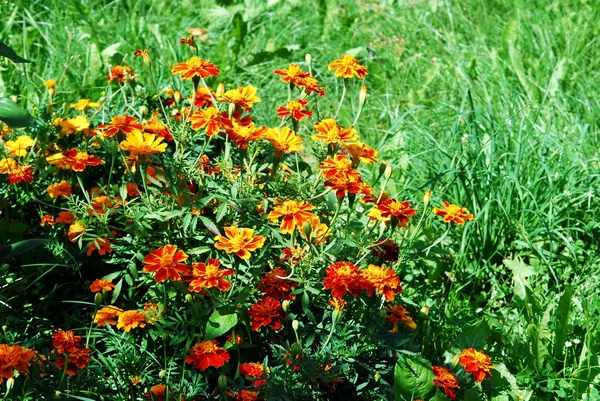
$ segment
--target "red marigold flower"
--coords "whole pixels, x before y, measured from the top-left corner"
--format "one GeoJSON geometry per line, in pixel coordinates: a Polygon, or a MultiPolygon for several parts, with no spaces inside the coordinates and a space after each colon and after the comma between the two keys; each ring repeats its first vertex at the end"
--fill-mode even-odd
{"type": "Polygon", "coordinates": [[[364,280],[366,291],[370,297],[375,289],[377,294],[385,296],[386,301],[393,301],[396,295],[402,291],[402,287],[400,285],[400,280],[397,275],[396,272],[391,269],[370,264],[367,269],[363,270],[361,274],[364,280]]]}
{"type": "Polygon", "coordinates": [[[113,325],[117,324],[117,319],[119,315],[124,311],[114,306],[107,306],[109,307],[104,307],[97,311],[94,318],[94,323],[99,326],[104,327],[108,324],[109,325],[113,325]]]}
{"type": "Polygon", "coordinates": [[[386,222],[390,221],[399,226],[405,226],[410,220],[409,216],[413,216],[416,215],[416,211],[412,209],[410,203],[398,201],[394,199],[388,199],[380,202],[370,210],[369,215],[372,220],[378,220],[386,222]]]}
{"type": "Polygon", "coordinates": [[[90,285],[90,291],[94,293],[99,292],[104,290],[104,291],[108,292],[112,290],[115,286],[112,282],[112,280],[95,279],[90,285]]]}
{"type": "Polygon", "coordinates": [[[491,369],[493,369],[493,365],[490,361],[490,357],[481,351],[478,351],[472,348],[462,350],[460,356],[460,363],[464,368],[466,372],[471,373],[473,377],[476,381],[481,382],[486,378],[491,378],[491,369]]]}
{"type": "Polygon", "coordinates": [[[69,211],[63,211],[59,212],[59,218],[58,216],[55,220],[56,223],[72,224],[75,219],[73,212],[69,211]]]}
{"type": "Polygon", "coordinates": [[[138,188],[136,184],[134,183],[127,183],[126,186],[127,196],[132,197],[136,197],[140,196],[140,193],[138,188]]]}
{"type": "Polygon", "coordinates": [[[349,292],[356,297],[361,293],[364,288],[364,283],[358,267],[349,262],[342,261],[331,264],[326,270],[326,274],[323,280],[324,286],[325,289],[332,288],[332,296],[341,298],[349,292]]]}
{"type": "Polygon", "coordinates": [[[268,296],[264,296],[261,300],[254,304],[250,309],[248,313],[252,321],[252,330],[257,331],[263,326],[273,328],[273,330],[279,330],[282,326],[281,320],[285,318],[285,313],[280,302],[272,297],[268,296]]]}
{"type": "Polygon", "coordinates": [[[259,398],[260,393],[258,392],[243,389],[235,394],[233,401],[257,401],[259,398]]]}
{"type": "Polygon", "coordinates": [[[403,323],[407,327],[411,330],[416,330],[416,325],[413,320],[409,315],[409,313],[403,306],[399,305],[390,305],[386,313],[386,317],[389,322],[393,324],[393,328],[389,331],[393,333],[398,332],[399,328],[399,322],[403,323]]]}
{"type": "Polygon", "coordinates": [[[445,201],[442,204],[442,208],[433,208],[433,213],[439,216],[443,217],[443,221],[447,223],[454,222],[460,225],[464,225],[467,219],[471,221],[475,218],[472,214],[469,214],[467,209],[445,201]]]}
{"type": "Polygon", "coordinates": [[[78,373],[79,370],[87,367],[90,356],[91,350],[85,347],[82,337],[76,335],[71,331],[64,331],[60,329],[53,336],[53,347],[55,347],[54,353],[62,355],[56,359],[55,362],[59,370],[63,370],[65,367],[65,360],[64,355],[68,355],[68,364],[66,369],[66,373],[72,376],[78,373]]]}
{"type": "Polygon", "coordinates": [[[143,128],[142,124],[137,123],[137,118],[124,115],[126,116],[114,116],[108,124],[101,124],[96,128],[104,131],[101,135],[108,137],[112,137],[120,133],[124,134],[128,134],[136,130],[142,130],[143,128]]]}
{"type": "Polygon", "coordinates": [[[436,386],[441,388],[448,398],[452,399],[456,399],[456,395],[453,390],[460,388],[459,383],[454,374],[449,369],[442,367],[437,366],[433,366],[432,368],[435,376],[433,381],[436,386]]]}
{"type": "Polygon", "coordinates": [[[228,253],[234,253],[242,259],[250,259],[252,252],[263,247],[265,241],[265,237],[261,235],[253,236],[255,230],[248,228],[239,228],[234,226],[224,228],[226,237],[220,235],[215,238],[215,249],[224,250],[228,253]]]}
{"type": "Polygon", "coordinates": [[[72,186],[66,180],[62,180],[58,183],[55,183],[48,186],[47,191],[51,198],[56,198],[60,196],[65,197],[69,197],[72,193],[72,186]]]}
{"type": "Polygon", "coordinates": [[[122,329],[126,332],[138,327],[142,328],[146,326],[147,320],[146,316],[142,312],[135,310],[129,310],[120,313],[118,319],[117,328],[122,329]]]}
{"type": "Polygon", "coordinates": [[[44,227],[46,225],[54,226],[55,224],[54,217],[51,215],[46,214],[46,215],[41,216],[40,222],[40,226],[44,227]]]}
{"type": "Polygon", "coordinates": [[[194,105],[198,108],[202,108],[207,105],[212,105],[213,101],[216,97],[213,91],[209,88],[202,85],[203,86],[198,86],[197,90],[194,97],[194,105]]]}
{"type": "Polygon", "coordinates": [[[209,60],[205,60],[195,56],[189,59],[188,61],[176,64],[170,71],[174,74],[181,74],[183,79],[191,79],[194,77],[206,78],[210,76],[218,76],[220,70],[213,64],[211,64],[209,60]]]}
{"type": "Polygon", "coordinates": [[[334,119],[324,119],[313,126],[319,132],[316,134],[312,134],[312,139],[322,141],[328,144],[340,144],[349,141],[354,141],[357,137],[356,131],[353,127],[347,128],[343,128],[337,125],[334,119]]]}
{"type": "Polygon", "coordinates": [[[369,186],[364,183],[360,177],[356,178],[352,176],[336,176],[331,179],[324,182],[324,186],[330,187],[334,190],[337,197],[344,197],[348,193],[354,194],[363,193],[369,194],[371,190],[369,186]]]}
{"type": "Polygon", "coordinates": [[[16,184],[23,181],[29,183],[34,179],[33,171],[34,171],[33,167],[27,166],[23,166],[17,165],[15,168],[11,169],[7,172],[7,181],[12,185],[16,184]]]}
{"type": "Polygon", "coordinates": [[[219,101],[234,104],[244,110],[249,111],[252,109],[253,104],[259,102],[260,98],[256,96],[257,88],[249,85],[250,86],[242,87],[238,88],[227,91],[223,94],[219,96],[219,101]]]}
{"type": "Polygon", "coordinates": [[[100,256],[104,256],[108,253],[112,253],[112,249],[110,239],[98,237],[91,242],[86,252],[87,256],[91,256],[91,255],[96,249],[100,256]]]}
{"type": "Polygon", "coordinates": [[[56,165],[60,168],[71,169],[76,172],[80,172],[85,170],[86,166],[96,166],[104,163],[102,160],[85,152],[80,152],[76,149],[72,149],[58,154],[53,155],[47,158],[47,161],[51,164],[56,165]]]}
{"type": "Polygon", "coordinates": [[[267,219],[272,222],[276,222],[282,217],[280,228],[282,232],[291,234],[297,228],[301,229],[305,222],[311,222],[318,217],[313,213],[308,212],[316,208],[312,205],[303,201],[299,201],[289,200],[278,206],[274,207],[274,210],[268,215],[267,219]]]}
{"type": "Polygon", "coordinates": [[[178,281],[182,279],[180,274],[185,274],[189,272],[189,267],[182,262],[188,259],[188,255],[182,250],[177,250],[177,246],[168,244],[161,248],[156,249],[146,256],[142,262],[145,265],[143,269],[144,272],[156,272],[155,280],[158,282],[164,282],[168,278],[173,281],[178,281]]]}
{"type": "Polygon", "coordinates": [[[323,173],[323,177],[328,180],[335,178],[356,182],[360,179],[360,174],[352,168],[352,164],[345,155],[335,155],[334,158],[325,159],[319,167],[319,168],[323,173]]]}
{"type": "Polygon", "coordinates": [[[216,339],[211,341],[203,341],[190,349],[191,355],[186,356],[186,362],[193,365],[196,369],[203,371],[211,366],[218,368],[222,366],[229,361],[230,357],[229,353],[221,347],[217,345],[216,339]]]}
{"type": "Polygon", "coordinates": [[[367,68],[359,63],[353,56],[347,54],[336,60],[332,62],[328,65],[328,70],[332,70],[335,69],[335,76],[337,77],[341,76],[344,78],[351,78],[354,76],[361,79],[365,77],[368,73],[367,68]]]}
{"type": "Polygon", "coordinates": [[[282,77],[282,82],[286,83],[290,83],[296,85],[303,79],[311,76],[310,73],[302,71],[298,64],[290,64],[288,69],[276,70],[273,73],[282,77]]]}
{"type": "Polygon", "coordinates": [[[311,116],[313,112],[304,109],[307,104],[307,101],[301,99],[296,101],[288,101],[286,106],[282,106],[277,109],[277,115],[282,118],[288,116],[292,116],[293,119],[297,120],[301,120],[302,118],[311,116]]]}
{"type": "Polygon", "coordinates": [[[207,136],[212,136],[216,134],[229,122],[222,112],[212,106],[205,109],[198,110],[189,117],[192,129],[197,130],[204,128],[207,136]]]}
{"type": "Polygon", "coordinates": [[[127,66],[116,66],[111,68],[109,76],[106,78],[108,82],[117,80],[116,81],[120,83],[126,82],[128,80],[135,80],[136,76],[131,67],[127,66]]]}
{"type": "Polygon", "coordinates": [[[192,273],[194,278],[189,285],[189,291],[197,292],[201,292],[205,289],[215,287],[222,291],[226,291],[230,289],[230,283],[222,277],[234,274],[234,269],[223,270],[219,269],[221,262],[215,259],[211,258],[207,260],[206,264],[202,263],[192,263],[193,270],[192,273]]]}
{"type": "Polygon", "coordinates": [[[0,344],[0,384],[6,379],[12,378],[15,370],[28,377],[29,367],[31,359],[37,358],[35,352],[27,348],[16,345],[10,346],[7,344],[0,344]]]}
{"type": "Polygon", "coordinates": [[[277,299],[291,300],[295,299],[295,295],[291,293],[293,289],[298,287],[298,282],[287,279],[288,274],[282,267],[277,267],[259,280],[258,289],[266,295],[270,296],[277,299]]]}
{"type": "MultiPolygon", "coordinates": [[[[265,371],[265,367],[262,363],[252,362],[250,363],[242,363],[239,368],[239,373],[247,378],[256,379],[260,380],[253,380],[254,387],[259,387],[267,382],[263,379],[265,371]]],[[[267,373],[269,372],[267,368],[267,373]]]]}

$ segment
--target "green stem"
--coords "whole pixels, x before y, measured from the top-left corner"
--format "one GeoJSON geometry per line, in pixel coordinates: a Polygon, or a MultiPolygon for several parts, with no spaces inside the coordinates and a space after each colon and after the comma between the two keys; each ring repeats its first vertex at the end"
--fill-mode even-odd
{"type": "Polygon", "coordinates": [[[347,90],[347,80],[348,79],[344,78],[343,83],[343,88],[341,98],[338,107],[334,116],[334,120],[337,120],[338,115],[341,109],[341,107],[345,98],[347,90]]]}

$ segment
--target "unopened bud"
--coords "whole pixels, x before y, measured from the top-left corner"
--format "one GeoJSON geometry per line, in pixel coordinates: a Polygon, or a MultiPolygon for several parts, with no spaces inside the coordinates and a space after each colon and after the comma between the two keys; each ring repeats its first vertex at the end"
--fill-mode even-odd
{"type": "Polygon", "coordinates": [[[177,90],[176,89],[173,93],[174,100],[176,104],[179,104],[181,100],[181,95],[182,97],[181,91],[177,90]]]}
{"type": "Polygon", "coordinates": [[[11,98],[12,101],[16,103],[18,102],[18,97],[16,95],[12,95],[11,98]]]}
{"type": "Polygon", "coordinates": [[[384,176],[386,180],[389,180],[391,176],[392,172],[392,166],[386,164],[384,172],[384,176]]]}
{"type": "Polygon", "coordinates": [[[421,318],[425,318],[428,317],[429,313],[429,307],[427,306],[423,306],[420,311],[419,313],[419,317],[421,318]]]}
{"type": "Polygon", "coordinates": [[[61,398],[62,394],[59,390],[56,390],[54,396],[55,399],[57,399],[61,398]]]}
{"type": "Polygon", "coordinates": [[[380,381],[379,380],[381,379],[381,374],[378,372],[376,372],[375,376],[374,374],[374,379],[376,383],[380,381]]]}
{"type": "Polygon", "coordinates": [[[6,391],[6,395],[8,395],[14,386],[14,383],[15,381],[13,377],[9,378],[8,378],[6,382],[6,386],[7,390],[6,391]]]}
{"type": "Polygon", "coordinates": [[[225,88],[223,83],[219,83],[217,87],[216,94],[217,96],[221,96],[225,92],[225,88]]]}
{"type": "Polygon", "coordinates": [[[456,354],[458,355],[455,355],[452,361],[452,367],[455,368],[459,364],[460,360],[460,354],[456,354]]]}
{"type": "Polygon", "coordinates": [[[282,309],[287,313],[289,311],[290,307],[290,301],[288,300],[284,300],[282,303],[282,309]]]}
{"type": "Polygon", "coordinates": [[[343,312],[343,309],[334,309],[332,313],[332,318],[334,326],[338,321],[339,321],[342,316],[343,312]]]}
{"type": "Polygon", "coordinates": [[[218,383],[219,387],[223,390],[227,388],[227,377],[224,375],[220,375],[218,378],[218,383]]]}
{"type": "Polygon", "coordinates": [[[228,109],[228,114],[230,118],[232,117],[235,111],[236,105],[234,103],[230,103],[228,109]]]}
{"type": "Polygon", "coordinates": [[[299,321],[297,320],[293,320],[292,323],[292,327],[294,331],[297,331],[299,327],[299,321]]]}
{"type": "Polygon", "coordinates": [[[362,85],[360,90],[359,97],[359,107],[363,107],[366,101],[368,93],[368,88],[366,85],[362,85]]]}
{"type": "Polygon", "coordinates": [[[311,65],[312,67],[312,57],[308,52],[305,56],[305,59],[306,63],[310,69],[311,65]]]}
{"type": "Polygon", "coordinates": [[[94,300],[96,307],[100,307],[100,304],[101,306],[103,300],[103,296],[101,292],[97,292],[95,295],[94,300]]]}
{"type": "Polygon", "coordinates": [[[159,374],[159,378],[163,378],[166,377],[167,373],[167,371],[163,369],[164,370],[160,370],[158,376],[159,374]]]}
{"type": "Polygon", "coordinates": [[[143,116],[147,114],[148,112],[148,107],[144,105],[143,105],[139,107],[139,112],[141,116],[143,116]]]}
{"type": "Polygon", "coordinates": [[[193,299],[192,295],[190,294],[186,294],[185,297],[185,301],[188,303],[192,303],[193,299]]]}
{"type": "Polygon", "coordinates": [[[312,226],[311,222],[307,221],[303,223],[302,229],[304,233],[306,238],[309,239],[311,238],[312,230],[312,226]]]}
{"type": "Polygon", "coordinates": [[[431,200],[431,196],[432,194],[431,190],[426,190],[423,199],[424,205],[426,208],[429,204],[431,200]]]}
{"type": "Polygon", "coordinates": [[[297,343],[292,344],[290,351],[291,355],[294,357],[299,356],[302,351],[302,347],[299,343],[295,342],[297,343]]]}

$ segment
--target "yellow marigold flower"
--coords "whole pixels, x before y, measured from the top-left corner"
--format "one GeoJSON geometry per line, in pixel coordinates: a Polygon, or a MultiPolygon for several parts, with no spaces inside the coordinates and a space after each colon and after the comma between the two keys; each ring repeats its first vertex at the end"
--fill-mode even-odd
{"type": "Polygon", "coordinates": [[[337,125],[334,119],[326,119],[314,125],[314,128],[319,132],[316,134],[312,134],[312,139],[322,141],[328,144],[339,144],[348,141],[353,141],[357,139],[357,135],[355,130],[353,127],[347,128],[343,128],[337,125]]]}
{"type": "Polygon", "coordinates": [[[359,63],[353,56],[347,54],[336,60],[332,62],[328,65],[328,70],[332,70],[335,69],[335,77],[351,78],[355,76],[361,79],[365,77],[368,73],[367,68],[359,63]]]}
{"type": "Polygon", "coordinates": [[[43,87],[44,86],[50,90],[51,89],[55,89],[56,81],[57,80],[52,79],[48,79],[43,83],[43,87]]]}
{"type": "Polygon", "coordinates": [[[100,106],[101,105],[97,102],[93,102],[89,99],[81,99],[76,103],[72,103],[69,108],[74,108],[81,111],[85,112],[90,108],[96,108],[100,106]]]}
{"type": "Polygon", "coordinates": [[[289,83],[297,85],[303,79],[310,76],[310,74],[306,72],[302,71],[298,64],[290,64],[288,69],[276,70],[275,69],[274,74],[281,76],[282,82],[289,83]]]}
{"type": "Polygon", "coordinates": [[[51,184],[47,189],[47,191],[51,198],[57,198],[58,196],[67,197],[72,194],[72,187],[69,183],[63,180],[58,183],[51,184]]]}
{"type": "Polygon", "coordinates": [[[442,208],[434,208],[433,213],[439,216],[443,217],[443,221],[447,223],[454,222],[457,224],[461,225],[465,224],[466,220],[472,221],[475,217],[471,214],[469,214],[467,209],[445,201],[442,204],[442,208]]]}
{"type": "Polygon", "coordinates": [[[280,205],[275,207],[273,211],[268,215],[267,219],[273,223],[283,216],[280,227],[282,232],[291,234],[297,227],[302,229],[304,222],[311,222],[318,217],[314,214],[309,212],[309,210],[315,210],[314,206],[304,201],[299,201],[289,200],[280,205]]]}
{"type": "Polygon", "coordinates": [[[257,88],[249,85],[249,86],[237,88],[232,90],[226,91],[223,95],[219,96],[219,101],[224,102],[231,103],[247,111],[251,110],[253,104],[259,102],[260,98],[256,96],[257,88]]]}
{"type": "Polygon", "coordinates": [[[123,312],[119,315],[117,326],[118,329],[122,329],[126,332],[128,332],[132,329],[139,327],[144,328],[146,325],[147,319],[143,313],[136,310],[131,310],[123,312]]]}
{"type": "Polygon", "coordinates": [[[18,165],[16,161],[17,160],[15,160],[11,158],[5,158],[0,160],[0,174],[5,174],[10,171],[16,169],[18,165]]]}
{"type": "Polygon", "coordinates": [[[94,319],[94,323],[99,326],[104,327],[108,324],[109,325],[113,325],[117,324],[117,317],[124,311],[114,306],[109,306],[101,309],[96,312],[94,319]]]}
{"type": "Polygon", "coordinates": [[[248,228],[239,228],[235,226],[231,226],[224,229],[225,231],[226,237],[220,235],[215,238],[215,249],[224,250],[228,253],[234,253],[242,259],[249,259],[251,255],[250,253],[259,249],[264,245],[265,237],[261,235],[253,236],[255,230],[248,228]]]}
{"type": "Polygon", "coordinates": [[[378,152],[367,145],[361,142],[344,143],[344,145],[350,155],[354,166],[356,166],[361,162],[369,164],[373,163],[378,162],[377,156],[378,152]]]}
{"type": "Polygon", "coordinates": [[[191,115],[189,119],[192,129],[197,130],[204,128],[207,136],[211,136],[216,134],[224,127],[227,120],[223,115],[223,113],[216,108],[212,106],[205,109],[201,109],[191,115]]]}
{"type": "Polygon", "coordinates": [[[197,76],[203,78],[211,76],[217,76],[220,71],[215,65],[210,63],[209,60],[205,60],[195,56],[189,59],[188,61],[176,64],[170,71],[174,74],[181,74],[183,79],[191,79],[197,76]]]}
{"type": "Polygon", "coordinates": [[[131,382],[133,386],[137,386],[143,383],[141,379],[140,380],[138,376],[134,376],[130,378],[131,382]]]}
{"type": "Polygon", "coordinates": [[[386,301],[394,301],[396,294],[401,292],[402,288],[400,285],[400,280],[394,270],[387,268],[373,265],[369,265],[367,269],[360,271],[366,285],[366,292],[370,297],[375,289],[377,294],[385,296],[386,301]]]}
{"type": "Polygon", "coordinates": [[[18,157],[25,156],[27,155],[27,148],[33,146],[34,140],[30,137],[26,135],[21,135],[16,140],[12,141],[7,141],[5,144],[8,150],[8,153],[14,155],[18,157]]]}
{"type": "Polygon", "coordinates": [[[126,136],[126,139],[120,143],[120,147],[122,150],[129,151],[138,155],[147,155],[165,152],[168,143],[161,143],[164,139],[153,134],[143,133],[139,130],[135,130],[126,136]]]}
{"type": "Polygon", "coordinates": [[[302,150],[302,138],[296,135],[294,131],[287,127],[280,128],[282,129],[277,128],[267,129],[266,139],[275,147],[276,154],[283,155],[283,153],[294,153],[302,150]]]}
{"type": "Polygon", "coordinates": [[[85,130],[90,127],[90,123],[87,118],[83,115],[78,115],[77,117],[64,119],[58,118],[54,120],[54,125],[60,127],[60,133],[64,135],[70,135],[76,132],[80,132],[85,130]]]}

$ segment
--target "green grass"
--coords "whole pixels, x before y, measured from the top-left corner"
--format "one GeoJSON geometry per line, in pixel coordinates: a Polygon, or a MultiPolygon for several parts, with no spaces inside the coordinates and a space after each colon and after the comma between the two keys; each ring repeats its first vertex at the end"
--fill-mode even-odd
{"type": "MultiPolygon", "coordinates": [[[[304,63],[304,54],[311,53],[318,78],[329,88],[327,97],[319,102],[321,110],[334,110],[342,88],[326,70],[328,62],[349,51],[367,65],[370,96],[357,128],[362,139],[380,151],[380,158],[394,166],[389,192],[416,203],[427,188],[432,190],[434,204],[446,200],[466,206],[476,217],[475,222],[450,234],[430,252],[427,265],[404,264],[408,297],[432,308],[427,331],[438,334],[424,340],[426,354],[434,356],[456,344],[457,339],[479,329],[487,333],[481,346],[501,356],[522,387],[535,390],[534,400],[562,398],[562,392],[579,397],[586,391],[579,383],[594,377],[581,372],[585,363],[598,364],[589,354],[598,353],[598,279],[600,226],[599,173],[600,69],[600,4],[596,0],[418,1],[268,1],[184,1],[179,4],[157,1],[50,1],[18,1],[4,5],[0,39],[35,64],[16,66],[0,62],[0,96],[18,95],[21,104],[36,108],[42,101],[44,79],[57,78],[57,94],[65,101],[105,96],[108,65],[123,62],[133,65],[141,82],[148,83],[141,61],[131,57],[136,48],[149,48],[160,86],[175,85],[168,69],[188,56],[179,42],[189,27],[208,28],[209,40],[199,44],[200,54],[222,68],[221,80],[230,85],[256,85],[262,100],[255,108],[255,119],[264,125],[276,125],[275,110],[288,96],[272,72],[293,62],[304,63]],[[519,298],[512,283],[524,267],[511,271],[503,261],[520,258],[532,269],[524,276],[532,291],[519,298]],[[553,332],[566,322],[567,340],[580,339],[581,343],[563,351],[560,344],[550,346],[547,357],[541,349],[552,341],[545,330],[553,332]],[[570,285],[574,290],[571,314],[561,312],[558,299],[570,285]],[[543,320],[546,309],[552,320],[543,320]]],[[[436,239],[432,233],[415,244],[423,249],[436,239]]],[[[341,124],[350,125],[354,115],[342,112],[341,124]]],[[[348,98],[356,110],[359,99],[348,98]]]]}

